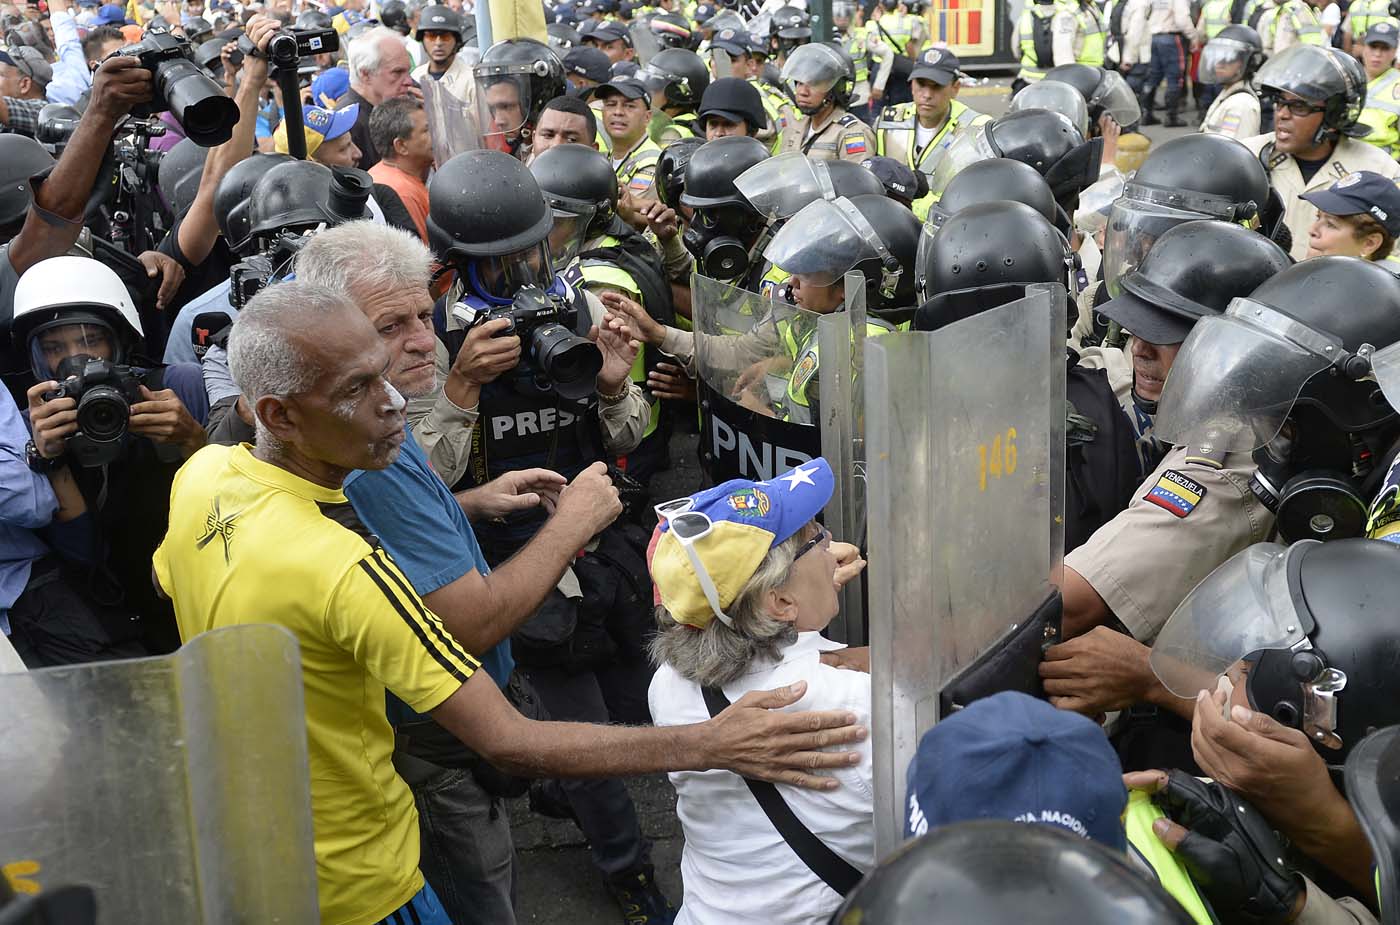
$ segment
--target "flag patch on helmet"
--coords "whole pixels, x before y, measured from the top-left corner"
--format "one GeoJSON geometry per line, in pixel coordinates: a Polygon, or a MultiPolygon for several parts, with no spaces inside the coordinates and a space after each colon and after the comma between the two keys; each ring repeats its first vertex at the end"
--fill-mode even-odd
{"type": "Polygon", "coordinates": [[[1170,469],[1165,471],[1153,488],[1144,496],[1144,500],[1163,508],[1180,518],[1185,518],[1193,511],[1207,493],[1205,487],[1175,470],[1170,469]]]}
{"type": "Polygon", "coordinates": [[[867,150],[866,140],[863,135],[849,137],[844,140],[844,148],[845,154],[849,155],[864,154],[867,150]]]}

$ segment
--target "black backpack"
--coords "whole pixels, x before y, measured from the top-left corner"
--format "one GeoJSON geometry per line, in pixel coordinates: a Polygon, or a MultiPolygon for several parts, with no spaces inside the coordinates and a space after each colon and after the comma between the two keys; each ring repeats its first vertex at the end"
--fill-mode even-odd
{"type": "Polygon", "coordinates": [[[1071,354],[1068,367],[1067,394],[1065,517],[1064,551],[1068,552],[1082,544],[1098,529],[1127,507],[1142,478],[1132,424],[1113,393],[1105,370],[1077,366],[1077,356],[1071,354]]]}

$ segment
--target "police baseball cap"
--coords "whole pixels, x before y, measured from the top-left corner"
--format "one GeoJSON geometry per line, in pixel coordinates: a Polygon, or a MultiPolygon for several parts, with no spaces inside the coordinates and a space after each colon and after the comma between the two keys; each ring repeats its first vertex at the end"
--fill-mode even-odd
{"type": "Polygon", "coordinates": [[[657,507],[662,520],[650,563],[652,577],[663,605],[677,622],[702,629],[716,617],[705,587],[706,576],[715,592],[718,608],[727,609],[738,597],[771,549],[793,536],[821,512],[833,494],[834,478],[828,463],[820,456],[766,482],[737,479],[657,507]],[[708,522],[708,531],[685,544],[670,527],[682,514],[700,513],[708,522]]]}
{"type": "Polygon", "coordinates": [[[606,53],[594,46],[583,45],[569,49],[562,60],[566,73],[585,78],[597,84],[606,83],[611,77],[611,62],[606,53]]]}
{"type": "Polygon", "coordinates": [[[703,128],[708,117],[715,116],[735,124],[746,122],[751,134],[763,129],[768,122],[759,91],[750,83],[740,78],[726,77],[714,81],[704,91],[697,113],[698,124],[703,128]]]}
{"type": "Polygon", "coordinates": [[[978,700],[933,727],[922,738],[908,769],[904,835],[913,838],[941,825],[972,820],[1006,820],[1057,826],[1120,851],[1126,851],[1126,836],[1121,818],[1128,800],[1119,760],[1101,728],[1089,719],[1018,692],[1004,692],[978,700]]]}
{"type": "Polygon", "coordinates": [[[1394,48],[1400,45],[1400,28],[1393,20],[1383,20],[1371,26],[1364,35],[1364,44],[1379,44],[1394,48]]]}
{"type": "MultiPolygon", "coordinates": [[[[339,110],[331,110],[316,106],[303,106],[303,123],[308,158],[324,143],[333,140],[349,132],[356,122],[360,105],[356,103],[339,110]]],[[[287,124],[284,119],[274,134],[274,148],[277,153],[288,154],[289,150],[287,135],[287,124]]]]}
{"type": "Polygon", "coordinates": [[[930,80],[941,86],[947,86],[962,75],[959,59],[950,50],[934,47],[923,50],[914,62],[909,79],[925,79],[930,80]]]}
{"type": "Polygon", "coordinates": [[[585,42],[590,41],[608,43],[620,40],[631,44],[629,34],[624,24],[614,21],[604,21],[582,36],[585,42]]]}
{"type": "Polygon", "coordinates": [[[1372,171],[1356,171],[1335,182],[1328,189],[1302,194],[1300,198],[1311,203],[1321,211],[1340,216],[1363,214],[1371,215],[1392,237],[1400,237],[1400,189],[1394,181],[1372,171]]]}

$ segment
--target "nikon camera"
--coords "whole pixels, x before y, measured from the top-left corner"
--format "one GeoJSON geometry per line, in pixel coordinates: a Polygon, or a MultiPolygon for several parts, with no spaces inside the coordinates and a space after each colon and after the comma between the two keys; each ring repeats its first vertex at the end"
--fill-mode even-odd
{"type": "Polygon", "coordinates": [[[553,393],[564,399],[578,401],[596,392],[596,376],[602,367],[602,353],[595,344],[575,333],[578,310],[573,304],[549,294],[535,286],[523,286],[515,295],[511,305],[482,310],[458,301],[452,308],[452,315],[468,331],[477,326],[502,317],[511,323],[499,336],[518,335],[523,347],[516,385],[538,393],[553,393]]]}
{"type": "Polygon", "coordinates": [[[57,368],[58,389],[45,395],[46,400],[70,397],[77,400],[77,431],[66,440],[66,450],[82,467],[94,467],[113,462],[120,457],[128,429],[131,405],[143,400],[139,390],[145,376],[129,366],[118,364],[84,355],[65,358],[57,368]]]}

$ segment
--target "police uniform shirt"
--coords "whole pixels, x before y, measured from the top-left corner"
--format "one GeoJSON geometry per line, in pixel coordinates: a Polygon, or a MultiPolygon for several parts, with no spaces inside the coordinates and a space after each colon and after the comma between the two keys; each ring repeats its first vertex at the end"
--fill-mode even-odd
{"type": "MultiPolygon", "coordinates": [[[[1285,221],[1293,237],[1290,255],[1297,261],[1305,258],[1308,248],[1308,232],[1318,213],[1316,206],[1300,197],[1302,193],[1325,189],[1338,180],[1359,170],[1370,170],[1392,179],[1400,176],[1400,165],[1379,148],[1349,137],[1341,137],[1327,162],[1306,183],[1294,157],[1277,152],[1264,160],[1272,184],[1278,191],[1285,205],[1285,221]]],[[[1273,133],[1243,139],[1244,144],[1257,155],[1275,141],[1273,133]]]]}
{"type": "Polygon", "coordinates": [[[1173,448],[1155,470],[1138,488],[1128,507],[1094,533],[1085,544],[1065,555],[1064,563],[1084,578],[1137,640],[1149,644],[1187,593],[1224,561],[1247,546],[1267,540],[1275,519],[1248,487],[1256,468],[1249,454],[1230,454],[1220,469],[1199,461],[1188,461],[1188,448],[1173,448]]]}
{"type": "Polygon", "coordinates": [[[1245,81],[1240,81],[1223,91],[1210,106],[1202,122],[1201,131],[1205,133],[1219,134],[1236,139],[1244,139],[1257,135],[1261,124],[1261,106],[1257,96],[1245,81]]]}
{"type": "Polygon", "coordinates": [[[817,160],[846,160],[859,164],[871,156],[877,149],[874,131],[854,115],[838,107],[821,126],[813,126],[811,118],[806,116],[789,125],[783,136],[781,153],[798,152],[817,160]]]}

